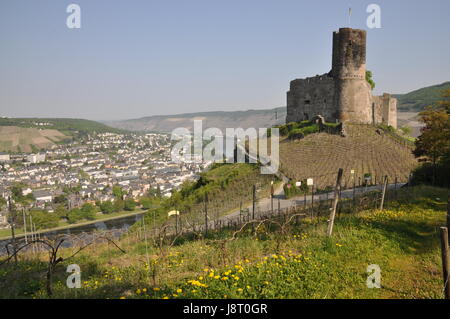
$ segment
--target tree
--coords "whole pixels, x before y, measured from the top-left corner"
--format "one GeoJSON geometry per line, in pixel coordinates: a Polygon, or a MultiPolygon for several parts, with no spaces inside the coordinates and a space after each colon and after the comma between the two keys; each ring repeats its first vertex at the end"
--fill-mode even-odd
{"type": "MultiPolygon", "coordinates": [[[[420,121],[425,124],[421,130],[421,134],[417,139],[415,143],[416,148],[412,153],[417,157],[422,157],[426,161],[431,162],[432,185],[436,183],[438,169],[442,169],[442,173],[439,174],[440,180],[445,180],[446,172],[450,172],[450,90],[443,93],[444,101],[439,102],[437,107],[432,107],[430,106],[420,113],[420,121]]],[[[415,172],[415,175],[421,176],[422,180],[427,175],[426,172],[427,166],[423,164],[420,169],[415,172]]]]}
{"type": "Polygon", "coordinates": [[[142,209],[148,210],[149,209],[152,207],[152,201],[151,199],[147,197],[144,197],[140,199],[139,202],[142,206],[142,209]]]}
{"type": "Polygon", "coordinates": [[[131,199],[126,199],[124,203],[124,210],[128,211],[132,211],[135,210],[136,206],[136,202],[133,199],[129,198],[131,199]]]}
{"type": "Polygon", "coordinates": [[[114,212],[114,206],[112,202],[110,201],[106,201],[100,204],[100,210],[105,214],[110,214],[114,212]]]}
{"type": "Polygon", "coordinates": [[[125,194],[125,193],[121,187],[117,185],[116,185],[114,186],[113,187],[112,192],[115,197],[119,199],[123,199],[123,197],[125,194]]]}
{"type": "Polygon", "coordinates": [[[439,102],[438,103],[439,107],[446,111],[449,115],[450,113],[450,88],[442,93],[442,97],[445,99],[439,102]]]}
{"type": "Polygon", "coordinates": [[[366,80],[370,85],[372,90],[374,89],[376,84],[375,83],[372,78],[372,72],[368,70],[366,70],[366,76],[365,74],[366,80]]]}
{"type": "Polygon", "coordinates": [[[5,205],[6,207],[7,202],[6,199],[5,199],[2,197],[0,197],[0,209],[2,209],[5,205]]]}
{"type": "Polygon", "coordinates": [[[444,109],[434,109],[430,107],[420,113],[421,118],[420,121],[426,125],[421,130],[421,134],[416,141],[416,148],[413,152],[416,157],[420,157],[424,156],[434,164],[436,164],[449,150],[449,128],[449,115],[444,109]]]}
{"type": "Polygon", "coordinates": [[[114,212],[119,212],[124,210],[124,201],[120,199],[116,199],[113,204],[114,208],[114,212]]]}
{"type": "Polygon", "coordinates": [[[59,205],[57,205],[55,209],[55,214],[60,218],[67,218],[68,212],[68,211],[65,206],[66,205],[61,204],[59,205]]]}
{"type": "Polygon", "coordinates": [[[70,210],[67,216],[68,218],[68,222],[72,224],[77,222],[83,219],[83,215],[80,209],[76,208],[71,210],[70,210]]]}
{"type": "Polygon", "coordinates": [[[59,218],[56,214],[52,214],[45,211],[39,210],[32,210],[34,211],[30,211],[32,218],[34,225],[35,223],[36,229],[46,229],[50,228],[57,227],[59,222],[59,218]]]}
{"type": "Polygon", "coordinates": [[[411,129],[410,127],[405,125],[406,126],[402,126],[400,129],[404,135],[410,135],[412,130],[411,129]]]}
{"type": "Polygon", "coordinates": [[[89,203],[85,203],[82,207],[81,210],[83,218],[90,220],[91,220],[95,219],[95,215],[97,211],[96,207],[93,205],[89,203]]]}

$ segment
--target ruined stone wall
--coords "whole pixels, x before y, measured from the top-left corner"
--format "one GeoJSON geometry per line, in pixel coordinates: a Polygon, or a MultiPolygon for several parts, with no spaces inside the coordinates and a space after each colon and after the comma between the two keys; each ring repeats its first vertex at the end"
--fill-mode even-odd
{"type": "Polygon", "coordinates": [[[397,128],[397,102],[398,102],[396,98],[390,97],[389,102],[389,117],[387,123],[387,124],[393,126],[391,127],[397,128]]]}
{"type": "Polygon", "coordinates": [[[311,119],[319,114],[328,122],[352,122],[370,124],[383,123],[397,127],[397,110],[396,105],[397,101],[388,94],[381,96],[372,96],[371,88],[365,77],[366,71],[366,31],[348,28],[341,28],[333,34],[332,69],[329,73],[319,76],[291,81],[290,89],[287,93],[287,115],[286,122],[296,122],[311,119]]]}
{"type": "Polygon", "coordinates": [[[336,116],[336,110],[334,106],[334,79],[326,74],[323,75],[304,79],[299,79],[291,81],[290,90],[287,94],[287,123],[308,120],[319,114],[323,116],[327,122],[335,122],[336,116]]]}
{"type": "Polygon", "coordinates": [[[372,99],[373,111],[374,109],[372,124],[384,124],[389,125],[397,129],[397,99],[393,98],[390,94],[385,93],[381,96],[373,96],[372,99]]]}
{"type": "Polygon", "coordinates": [[[372,99],[372,113],[373,111],[372,118],[372,124],[377,124],[382,123],[383,101],[382,96],[373,96],[372,99]]]}

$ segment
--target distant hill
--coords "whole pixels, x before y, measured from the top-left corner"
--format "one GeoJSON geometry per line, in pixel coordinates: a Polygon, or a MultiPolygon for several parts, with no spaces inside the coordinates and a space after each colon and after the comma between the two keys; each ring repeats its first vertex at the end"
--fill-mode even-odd
{"type": "Polygon", "coordinates": [[[162,116],[153,116],[137,119],[109,122],[103,122],[106,124],[121,129],[137,131],[146,131],[169,132],[178,127],[185,127],[192,130],[193,124],[193,120],[198,119],[203,120],[203,127],[216,127],[220,129],[224,132],[226,128],[235,128],[240,127],[244,128],[253,127],[258,128],[274,126],[285,122],[286,114],[286,107],[280,107],[273,109],[240,111],[228,112],[204,112],[162,116]]]}
{"type": "Polygon", "coordinates": [[[7,152],[24,152],[28,153],[33,152],[37,152],[41,150],[50,148],[56,144],[70,139],[70,137],[54,129],[49,129],[27,128],[15,126],[0,126],[0,151],[7,152]]]}
{"type": "Polygon", "coordinates": [[[58,118],[10,118],[2,117],[0,120],[0,126],[16,126],[26,128],[55,129],[67,135],[75,135],[97,133],[114,132],[118,133],[122,132],[120,129],[114,128],[98,122],[89,120],[80,119],[58,118]]]}
{"type": "MultiPolygon", "coordinates": [[[[285,123],[286,113],[286,107],[279,107],[272,109],[221,112],[209,112],[189,113],[173,115],[166,115],[152,116],[135,119],[104,122],[106,124],[116,128],[134,131],[144,131],[169,132],[178,127],[184,127],[192,129],[194,119],[202,119],[204,127],[217,127],[223,131],[228,127],[240,127],[244,128],[253,127],[257,128],[262,127],[270,127],[276,125],[285,123]]],[[[419,112],[426,106],[434,104],[441,99],[442,90],[450,89],[450,81],[441,84],[419,89],[406,94],[395,94],[394,96],[399,100],[398,109],[401,112],[419,112]]],[[[410,124],[407,121],[401,119],[400,125],[410,124]]],[[[408,114],[408,118],[414,117],[414,114],[408,114]]]]}
{"type": "Polygon", "coordinates": [[[427,106],[435,104],[442,99],[441,95],[444,90],[450,89],[450,81],[441,84],[423,88],[410,92],[406,94],[397,94],[393,95],[398,99],[398,110],[403,111],[418,112],[422,110],[427,106]]]}
{"type": "Polygon", "coordinates": [[[71,140],[75,138],[84,136],[88,134],[97,133],[103,133],[107,132],[120,133],[124,130],[113,128],[101,123],[93,121],[80,119],[62,119],[40,118],[6,118],[4,117],[0,119],[0,151],[7,152],[37,152],[37,151],[50,148],[56,144],[71,140]]]}

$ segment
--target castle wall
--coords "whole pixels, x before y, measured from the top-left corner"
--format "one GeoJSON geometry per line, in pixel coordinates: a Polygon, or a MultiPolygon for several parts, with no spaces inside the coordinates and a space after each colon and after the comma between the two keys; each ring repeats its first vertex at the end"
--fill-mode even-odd
{"type": "Polygon", "coordinates": [[[374,110],[372,123],[375,124],[381,124],[381,123],[392,126],[392,127],[397,128],[397,99],[393,98],[390,94],[385,93],[381,96],[372,96],[373,111],[374,110]]]}
{"type": "Polygon", "coordinates": [[[372,91],[370,85],[366,80],[366,31],[348,28],[341,28],[333,34],[332,69],[329,73],[319,76],[291,81],[290,89],[287,93],[287,115],[286,122],[296,122],[310,119],[320,114],[328,122],[352,122],[368,124],[384,123],[397,128],[397,101],[388,94],[381,96],[372,96],[372,91]]]}
{"type": "Polygon", "coordinates": [[[323,75],[304,79],[298,79],[290,82],[290,90],[287,94],[287,122],[296,122],[310,119],[319,114],[323,116],[327,122],[335,122],[336,116],[336,111],[334,107],[334,79],[326,74],[323,75]]]}
{"type": "Polygon", "coordinates": [[[373,96],[372,99],[372,113],[373,111],[372,118],[372,124],[375,124],[382,123],[383,101],[382,96],[373,96]]]}

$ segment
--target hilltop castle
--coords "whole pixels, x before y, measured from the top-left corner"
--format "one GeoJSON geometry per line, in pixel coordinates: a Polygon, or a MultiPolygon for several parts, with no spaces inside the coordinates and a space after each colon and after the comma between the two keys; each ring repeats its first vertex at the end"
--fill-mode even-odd
{"type": "Polygon", "coordinates": [[[290,89],[287,93],[287,123],[309,120],[318,115],[322,116],[326,122],[349,122],[369,124],[386,124],[397,128],[397,100],[386,93],[381,96],[372,96],[371,87],[366,78],[366,31],[357,29],[341,28],[333,33],[332,69],[329,73],[314,77],[293,80],[290,84],[290,89]]]}

